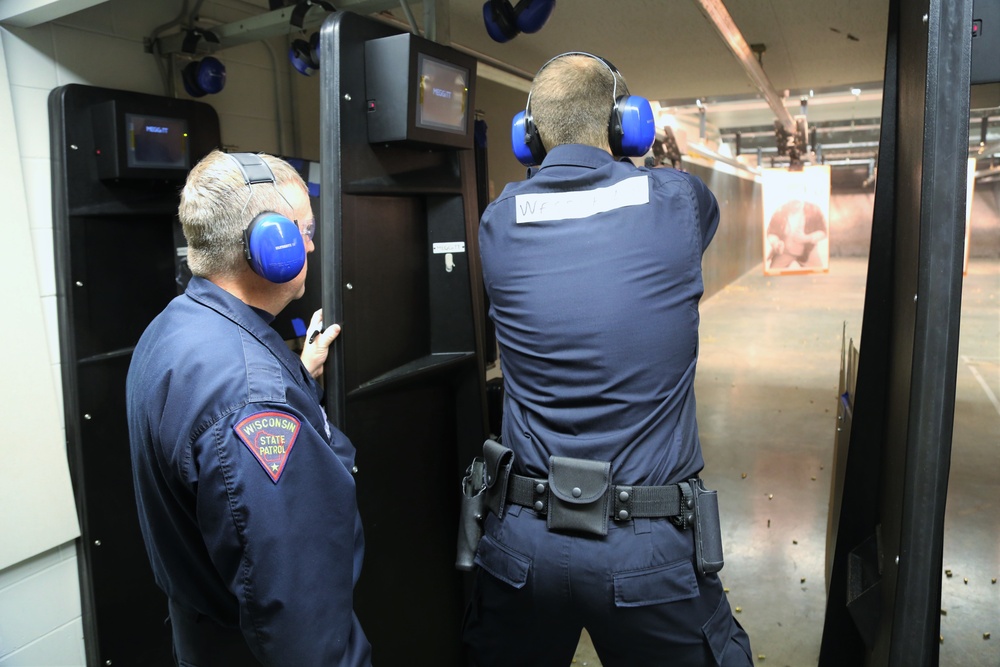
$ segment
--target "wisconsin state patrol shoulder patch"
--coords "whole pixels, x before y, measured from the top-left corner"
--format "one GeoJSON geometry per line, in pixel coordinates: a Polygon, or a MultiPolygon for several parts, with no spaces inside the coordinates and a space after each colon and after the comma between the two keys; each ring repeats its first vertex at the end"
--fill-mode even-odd
{"type": "Polygon", "coordinates": [[[283,472],[286,461],[300,430],[301,422],[295,417],[286,413],[274,411],[255,413],[234,426],[235,433],[260,463],[275,484],[283,472]]]}

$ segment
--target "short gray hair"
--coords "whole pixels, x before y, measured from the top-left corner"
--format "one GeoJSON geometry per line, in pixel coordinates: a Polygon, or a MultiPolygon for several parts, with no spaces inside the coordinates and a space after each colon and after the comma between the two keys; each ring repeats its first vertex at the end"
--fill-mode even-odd
{"type": "Polygon", "coordinates": [[[243,233],[255,216],[264,211],[274,211],[292,218],[294,213],[280,191],[292,184],[308,190],[300,174],[285,161],[267,154],[258,155],[269,166],[275,178],[275,186],[264,183],[248,186],[235,159],[223,152],[214,150],[197,164],[189,174],[181,194],[179,216],[188,246],[188,265],[193,275],[207,277],[235,277],[248,268],[243,247],[243,233]]]}

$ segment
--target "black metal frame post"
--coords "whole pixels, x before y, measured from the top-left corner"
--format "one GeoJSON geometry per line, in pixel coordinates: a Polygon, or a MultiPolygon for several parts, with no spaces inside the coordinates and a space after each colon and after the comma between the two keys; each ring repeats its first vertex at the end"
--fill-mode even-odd
{"type": "Polygon", "coordinates": [[[944,516],[950,461],[958,351],[967,177],[972,0],[907,2],[890,0],[890,6],[879,166],[855,408],[831,580],[819,665],[934,665],[938,664],[944,516]]]}
{"type": "Polygon", "coordinates": [[[479,213],[474,150],[431,138],[391,136],[372,138],[373,114],[400,110],[413,79],[405,58],[387,59],[381,49],[402,44],[448,62],[465,63],[471,76],[468,101],[470,132],[474,105],[475,60],[444,46],[401,33],[397,28],[350,12],[334,12],[321,28],[321,209],[324,319],[345,326],[325,367],[328,417],[351,438],[357,450],[357,497],[365,533],[365,561],[354,595],[354,608],[372,645],[374,664],[395,665],[423,658],[443,667],[464,665],[460,628],[467,594],[467,576],[454,568],[462,471],[481,448],[487,432],[484,350],[485,300],[477,245],[479,213]]]}

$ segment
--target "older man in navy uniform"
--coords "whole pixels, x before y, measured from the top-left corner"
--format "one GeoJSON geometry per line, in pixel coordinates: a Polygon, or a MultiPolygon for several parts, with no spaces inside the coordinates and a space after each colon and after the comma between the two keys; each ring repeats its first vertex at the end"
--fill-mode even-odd
{"type": "Polygon", "coordinates": [[[679,514],[704,465],[698,435],[693,387],[698,346],[698,304],[703,292],[701,257],[717,229],[720,213],[714,196],[698,178],[677,170],[640,168],[621,158],[622,132],[618,106],[629,101],[621,75],[608,61],[589,54],[576,53],[555,57],[536,74],[526,112],[528,142],[541,140],[533,155],[541,164],[528,180],[508,185],[482,216],[479,239],[485,283],[496,328],[505,387],[502,444],[514,452],[510,483],[503,507],[488,514],[475,561],[479,568],[463,636],[478,666],[570,665],[582,629],[587,628],[604,667],[647,665],[752,665],[748,637],[733,617],[718,576],[696,560],[695,532],[679,514]],[[615,494],[598,507],[605,517],[575,515],[571,505],[591,487],[615,494]],[[644,508],[633,500],[638,497],[656,498],[644,508]],[[592,483],[603,473],[610,479],[606,486],[592,483]],[[561,469],[568,483],[559,492],[561,469]]]}
{"type": "MultiPolygon", "coordinates": [[[[295,169],[270,155],[212,153],[193,168],[183,189],[179,214],[189,246],[190,284],[147,328],[135,349],[127,378],[127,407],[135,485],[141,527],[156,581],[168,596],[175,655],[180,665],[243,665],[364,667],[370,665],[370,646],[353,611],[353,589],[361,570],[363,539],[353,477],[355,449],[345,435],[329,424],[320,403],[322,390],[316,379],[340,326],[333,325],[307,341],[300,360],[269,324],[289,302],[302,296],[314,225],[307,188],[295,169]]],[[[310,329],[320,329],[320,313],[314,314],[310,329]]]]}

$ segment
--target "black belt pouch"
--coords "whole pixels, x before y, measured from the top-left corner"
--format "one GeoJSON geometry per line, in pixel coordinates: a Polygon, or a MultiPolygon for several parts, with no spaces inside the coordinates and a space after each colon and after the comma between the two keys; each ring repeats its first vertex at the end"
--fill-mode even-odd
{"type": "Polygon", "coordinates": [[[694,504],[694,520],[693,533],[695,544],[697,565],[700,572],[704,574],[719,572],[723,567],[724,563],[719,509],[717,491],[707,491],[701,479],[695,479],[690,480],[694,504]]]}
{"type": "Polygon", "coordinates": [[[547,526],[550,530],[579,532],[605,536],[607,532],[610,496],[608,492],[611,476],[610,463],[563,457],[552,456],[549,460],[549,498],[547,516],[547,526]]]}
{"type": "Polygon", "coordinates": [[[483,449],[485,464],[485,480],[487,491],[487,507],[502,520],[505,511],[508,482],[514,459],[514,454],[512,450],[493,440],[485,440],[483,449]]]}

